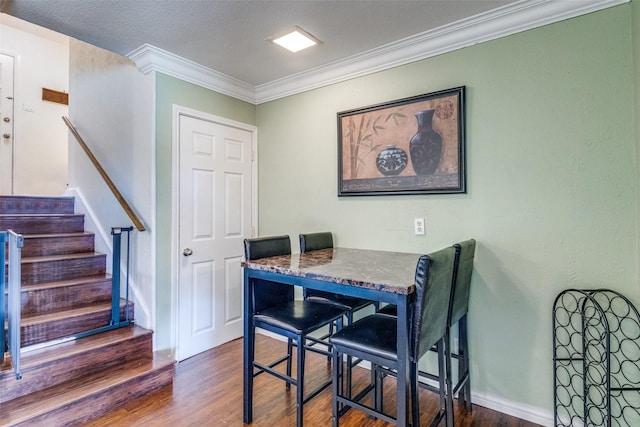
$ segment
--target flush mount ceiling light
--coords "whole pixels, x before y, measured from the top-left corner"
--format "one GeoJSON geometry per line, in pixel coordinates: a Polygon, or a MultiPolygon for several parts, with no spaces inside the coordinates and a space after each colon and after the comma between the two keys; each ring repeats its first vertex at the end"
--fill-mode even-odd
{"type": "Polygon", "coordinates": [[[309,47],[322,43],[321,41],[309,33],[297,26],[285,34],[276,36],[269,37],[267,40],[281,46],[294,53],[309,47]]]}

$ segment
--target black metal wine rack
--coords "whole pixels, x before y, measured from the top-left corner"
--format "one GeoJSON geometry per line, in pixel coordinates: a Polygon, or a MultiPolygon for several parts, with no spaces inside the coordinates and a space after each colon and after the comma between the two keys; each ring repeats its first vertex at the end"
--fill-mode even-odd
{"type": "Polygon", "coordinates": [[[569,289],[560,293],[554,302],[553,315],[554,402],[554,420],[556,426],[640,426],[640,314],[629,300],[618,292],[606,289],[588,290],[569,289]]]}

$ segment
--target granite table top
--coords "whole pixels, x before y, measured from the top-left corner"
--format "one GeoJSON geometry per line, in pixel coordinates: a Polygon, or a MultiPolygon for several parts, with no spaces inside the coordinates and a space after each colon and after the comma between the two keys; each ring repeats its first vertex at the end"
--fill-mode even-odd
{"type": "Polygon", "coordinates": [[[333,248],[313,251],[304,253],[279,256],[247,261],[243,261],[242,266],[248,269],[270,272],[355,286],[400,294],[412,294],[415,290],[415,271],[420,254],[344,248],[333,248]]]}

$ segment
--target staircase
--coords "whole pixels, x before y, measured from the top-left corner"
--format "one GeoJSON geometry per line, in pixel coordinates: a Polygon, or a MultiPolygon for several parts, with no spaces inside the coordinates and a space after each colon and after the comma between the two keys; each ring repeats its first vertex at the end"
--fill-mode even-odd
{"type": "MultiPolygon", "coordinates": [[[[77,425],[110,411],[133,399],[171,384],[173,380],[174,361],[152,351],[152,332],[134,325],[74,340],[64,339],[82,332],[109,325],[111,318],[111,279],[106,273],[106,255],[95,253],[93,234],[84,232],[84,217],[74,213],[74,198],[0,196],[0,230],[11,229],[25,237],[22,251],[21,340],[23,349],[21,361],[22,380],[15,380],[8,354],[0,359],[0,426],[30,425],[63,426],[77,425]],[[52,341],[57,343],[47,346],[36,345],[52,341]]],[[[120,304],[120,318],[133,318],[133,304],[120,304]]]]}

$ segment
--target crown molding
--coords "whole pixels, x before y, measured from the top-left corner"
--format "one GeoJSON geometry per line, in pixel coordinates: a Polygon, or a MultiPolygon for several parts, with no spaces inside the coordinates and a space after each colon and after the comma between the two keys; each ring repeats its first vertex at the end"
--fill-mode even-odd
{"type": "Polygon", "coordinates": [[[514,3],[379,47],[347,58],[263,84],[254,86],[208,68],[153,46],[146,44],[127,55],[143,73],[157,71],[254,104],[259,104],[381,71],[481,43],[629,2],[631,0],[521,0],[514,3]]]}
{"type": "Polygon", "coordinates": [[[258,104],[370,74],[499,38],[628,2],[630,0],[586,0],[582,1],[550,0],[522,0],[515,3],[429,31],[412,36],[348,58],[264,84],[256,86],[256,100],[258,104]]]}
{"type": "Polygon", "coordinates": [[[167,51],[148,44],[144,45],[125,55],[136,64],[137,68],[145,74],[156,71],[215,91],[256,105],[255,92],[255,87],[249,84],[186,59],[167,51]]]}

